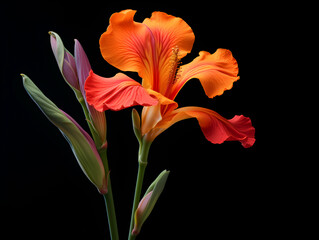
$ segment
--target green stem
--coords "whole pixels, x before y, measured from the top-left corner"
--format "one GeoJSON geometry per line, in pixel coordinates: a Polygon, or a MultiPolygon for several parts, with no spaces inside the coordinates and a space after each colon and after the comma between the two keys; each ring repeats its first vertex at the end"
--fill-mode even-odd
{"type": "Polygon", "coordinates": [[[119,237],[117,223],[115,209],[113,199],[111,184],[109,178],[108,187],[108,193],[104,195],[103,195],[105,202],[108,219],[108,221],[110,233],[111,240],[119,240],[119,237]]]}
{"type": "Polygon", "coordinates": [[[151,142],[146,141],[143,139],[140,144],[139,150],[138,167],[138,171],[136,184],[134,198],[131,216],[131,219],[129,233],[128,238],[129,240],[133,240],[137,237],[131,233],[134,227],[134,218],[135,212],[138,206],[140,199],[141,192],[143,183],[144,175],[147,164],[147,160],[149,151],[151,144],[151,142]]]}
{"type": "Polygon", "coordinates": [[[98,135],[92,125],[93,124],[89,122],[90,118],[90,115],[85,102],[82,96],[79,96],[78,99],[81,105],[87,121],[96,146],[98,150],[100,156],[102,160],[105,171],[105,176],[108,177],[108,182],[107,187],[108,191],[107,193],[103,195],[105,202],[109,228],[111,240],[119,240],[119,238],[117,222],[114,203],[113,198],[111,182],[109,175],[109,169],[107,157],[107,151],[106,149],[102,149],[100,148],[102,144],[100,139],[98,135]]]}
{"type": "Polygon", "coordinates": [[[111,240],[119,240],[119,238],[117,222],[113,197],[112,191],[111,180],[109,176],[109,170],[106,152],[106,149],[104,149],[100,151],[100,155],[104,166],[105,172],[105,176],[107,176],[108,180],[107,179],[108,182],[107,187],[108,191],[107,193],[103,195],[105,202],[106,209],[110,234],[111,240]]]}
{"type": "Polygon", "coordinates": [[[81,94],[81,96],[78,97],[78,100],[82,107],[87,122],[92,136],[96,146],[98,150],[99,150],[102,144],[100,138],[93,127],[91,122],[89,122],[91,118],[90,119],[90,114],[88,110],[84,99],[81,94]]]}

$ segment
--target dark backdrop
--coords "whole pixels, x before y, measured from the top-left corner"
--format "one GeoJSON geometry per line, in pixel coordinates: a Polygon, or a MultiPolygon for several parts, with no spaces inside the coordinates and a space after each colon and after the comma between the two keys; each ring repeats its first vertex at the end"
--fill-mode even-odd
{"type": "MultiPolygon", "coordinates": [[[[258,154],[262,142],[258,131],[262,125],[257,113],[260,108],[260,74],[263,70],[260,64],[260,55],[266,53],[260,40],[263,36],[259,30],[264,27],[261,16],[263,7],[235,3],[199,2],[167,2],[160,1],[143,3],[131,1],[74,1],[33,3],[26,1],[18,4],[6,3],[1,7],[1,121],[2,131],[0,176],[1,191],[0,236],[11,236],[3,239],[50,239],[109,239],[106,216],[103,199],[81,171],[67,143],[61,134],[44,116],[23,89],[20,73],[27,74],[43,92],[62,109],[71,115],[87,130],[86,123],[82,111],[71,90],[65,83],[59,71],[50,47],[48,31],[55,31],[61,36],[66,48],[73,52],[74,38],[78,39],[86,51],[94,71],[101,76],[112,76],[119,71],[109,65],[100,55],[98,41],[101,34],[107,29],[110,14],[129,8],[138,10],[135,21],[141,21],[154,11],[159,10],[182,18],[192,27],[196,38],[192,53],[182,60],[188,64],[202,49],[212,53],[218,48],[229,48],[239,63],[240,79],[231,90],[213,99],[207,98],[198,80],[193,80],[186,84],[176,100],[180,106],[200,106],[212,109],[227,118],[242,114],[251,118],[256,130],[257,141],[252,148],[244,149],[239,142],[228,142],[215,146],[205,139],[196,120],[192,119],[180,122],[159,136],[152,145],[144,185],[143,192],[163,169],[169,169],[171,173],[164,191],[151,215],[144,225],[139,239],[228,239],[236,238],[259,239],[268,235],[275,226],[268,219],[272,197],[267,194],[273,173],[269,171],[269,160],[258,154]]],[[[116,210],[121,240],[127,237],[137,169],[137,157],[138,145],[131,128],[130,109],[117,112],[107,112],[108,136],[109,148],[108,153],[116,210]]],[[[138,81],[137,74],[127,73],[138,81]]]]}

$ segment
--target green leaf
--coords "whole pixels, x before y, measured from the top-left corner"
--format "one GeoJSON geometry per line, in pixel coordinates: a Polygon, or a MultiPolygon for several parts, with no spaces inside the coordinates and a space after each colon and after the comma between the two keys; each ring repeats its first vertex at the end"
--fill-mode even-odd
{"type": "Polygon", "coordinates": [[[134,228],[132,234],[135,235],[139,234],[140,231],[142,226],[152,211],[155,205],[165,186],[169,173],[169,171],[164,170],[155,180],[149,187],[146,192],[144,196],[140,202],[137,209],[135,213],[135,223],[134,228]]]}
{"type": "Polygon", "coordinates": [[[100,192],[104,194],[107,192],[107,188],[104,169],[101,158],[98,153],[94,143],[91,137],[78,125],[74,119],[60,109],[40,91],[40,89],[32,82],[30,78],[23,74],[21,74],[23,78],[23,83],[24,87],[29,95],[41,110],[46,117],[59,129],[68,142],[81,168],[90,181],[98,188],[100,192]]]}

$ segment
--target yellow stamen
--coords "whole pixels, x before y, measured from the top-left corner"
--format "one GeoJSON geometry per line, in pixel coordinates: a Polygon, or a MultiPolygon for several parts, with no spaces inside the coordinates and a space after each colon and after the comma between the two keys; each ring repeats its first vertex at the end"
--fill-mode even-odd
{"type": "Polygon", "coordinates": [[[178,46],[177,46],[173,48],[172,47],[172,51],[171,60],[170,59],[171,65],[170,69],[169,80],[168,78],[170,84],[174,84],[180,75],[180,55],[178,46]]]}

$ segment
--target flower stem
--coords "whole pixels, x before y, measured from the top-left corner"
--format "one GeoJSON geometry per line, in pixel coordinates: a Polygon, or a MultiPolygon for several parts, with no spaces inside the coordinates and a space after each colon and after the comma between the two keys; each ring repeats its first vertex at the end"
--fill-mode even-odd
{"type": "Polygon", "coordinates": [[[79,102],[82,107],[88,125],[94,141],[97,148],[99,150],[102,144],[100,138],[94,129],[91,123],[89,122],[90,118],[90,114],[87,108],[86,103],[84,99],[81,94],[81,96],[77,96],[79,102]]]}
{"type": "Polygon", "coordinates": [[[105,202],[108,219],[109,228],[111,240],[119,240],[118,230],[116,217],[113,199],[112,191],[110,181],[109,179],[108,186],[108,193],[103,195],[105,202]]]}
{"type": "Polygon", "coordinates": [[[106,149],[104,149],[100,151],[101,160],[102,159],[105,171],[105,176],[108,176],[107,185],[108,192],[107,193],[103,195],[105,202],[106,209],[110,234],[111,240],[119,240],[119,238],[117,222],[113,197],[112,191],[111,180],[109,176],[109,168],[107,158],[106,149]]]}
{"type": "Polygon", "coordinates": [[[119,240],[119,238],[117,222],[114,203],[113,198],[111,183],[110,177],[108,176],[109,174],[109,169],[107,155],[107,150],[104,148],[100,148],[102,144],[100,138],[96,132],[92,125],[89,121],[90,117],[90,114],[87,108],[86,103],[82,95],[80,94],[78,95],[77,96],[78,100],[82,107],[85,116],[88,123],[89,128],[100,156],[104,167],[105,172],[105,176],[109,177],[108,178],[107,187],[108,191],[107,193],[103,195],[105,203],[108,220],[109,229],[110,233],[111,240],[119,240]]]}
{"type": "Polygon", "coordinates": [[[135,212],[138,206],[140,199],[141,192],[143,183],[144,175],[147,164],[147,160],[150,147],[152,142],[147,141],[143,139],[140,143],[139,149],[138,166],[138,171],[134,197],[133,205],[132,209],[130,227],[129,231],[128,240],[133,240],[137,237],[131,233],[134,227],[134,218],[135,212]]]}

